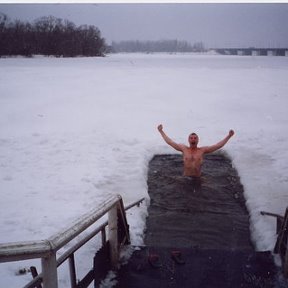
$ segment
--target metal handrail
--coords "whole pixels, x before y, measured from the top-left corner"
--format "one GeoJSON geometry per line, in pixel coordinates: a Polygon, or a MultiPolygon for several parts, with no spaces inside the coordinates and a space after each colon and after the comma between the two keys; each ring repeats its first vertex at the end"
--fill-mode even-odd
{"type": "Polygon", "coordinates": [[[16,242],[1,244],[0,245],[0,263],[3,262],[7,262],[21,260],[32,259],[46,257],[50,254],[51,248],[49,241],[45,240],[42,241],[16,242]]]}
{"type": "MultiPolygon", "coordinates": [[[[56,234],[45,240],[40,241],[20,242],[0,244],[0,262],[6,262],[15,261],[38,258],[42,259],[42,273],[40,274],[28,284],[24,287],[33,287],[31,283],[37,283],[44,278],[47,279],[44,282],[44,288],[49,287],[57,287],[57,267],[59,266],[71,256],[76,251],[105,228],[108,224],[110,231],[115,228],[109,226],[114,226],[115,222],[114,218],[109,224],[109,219],[91,232],[87,236],[80,240],[72,247],[66,251],[63,255],[56,259],[56,252],[107,213],[111,215],[116,215],[111,212],[114,208],[127,211],[129,209],[143,202],[145,198],[143,198],[135,202],[124,208],[123,206],[122,197],[119,195],[114,195],[109,197],[100,205],[78,219],[73,225],[61,232],[56,234]],[[56,268],[56,272],[51,273],[51,266],[55,270],[56,268]],[[56,277],[56,279],[50,279],[56,277]],[[44,277],[43,274],[47,275],[44,277]]],[[[120,215],[125,216],[122,211],[120,215]]],[[[114,232],[112,230],[111,236],[114,232]]]]}
{"type": "Polygon", "coordinates": [[[49,241],[52,245],[54,251],[57,251],[89,227],[98,220],[110,210],[117,203],[123,199],[120,195],[115,195],[103,202],[101,206],[94,209],[88,213],[84,215],[76,222],[70,227],[64,231],[56,234],[49,238],[49,241]]]}
{"type": "Polygon", "coordinates": [[[282,220],[284,219],[284,216],[278,214],[262,211],[260,211],[261,216],[262,215],[265,215],[274,217],[278,218],[282,220]]]}
{"type": "Polygon", "coordinates": [[[98,207],[83,216],[75,223],[70,227],[63,232],[58,233],[54,235],[49,239],[40,241],[20,242],[0,244],[0,262],[6,262],[18,260],[22,260],[45,257],[61,248],[70,241],[94,223],[110,210],[114,205],[122,199],[120,195],[114,195],[108,198],[98,207]]]}
{"type": "Polygon", "coordinates": [[[269,216],[276,217],[277,221],[277,225],[276,230],[277,234],[278,234],[276,243],[275,244],[273,252],[276,254],[279,254],[282,262],[282,267],[283,273],[286,278],[288,278],[288,251],[287,247],[288,229],[288,207],[286,207],[285,215],[283,216],[273,213],[262,211],[260,211],[260,214],[269,216]]]}

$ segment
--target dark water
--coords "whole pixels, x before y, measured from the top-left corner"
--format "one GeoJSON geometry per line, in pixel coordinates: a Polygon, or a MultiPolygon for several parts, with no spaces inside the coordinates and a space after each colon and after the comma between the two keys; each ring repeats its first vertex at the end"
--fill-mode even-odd
{"type": "Polygon", "coordinates": [[[253,249],[250,239],[249,222],[249,216],[245,204],[245,200],[243,194],[243,187],[240,182],[237,172],[232,166],[230,159],[224,154],[210,154],[205,157],[202,170],[203,174],[201,180],[189,177],[182,176],[183,164],[181,155],[157,155],[150,161],[148,176],[148,191],[151,198],[151,204],[148,210],[149,216],[146,223],[147,227],[145,242],[146,245],[156,245],[166,247],[188,247],[234,249],[253,249]]]}

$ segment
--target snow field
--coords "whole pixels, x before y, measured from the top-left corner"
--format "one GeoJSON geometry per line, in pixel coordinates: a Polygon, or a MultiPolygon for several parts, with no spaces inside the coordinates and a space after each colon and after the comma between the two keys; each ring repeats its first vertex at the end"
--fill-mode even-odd
{"type": "MultiPolygon", "coordinates": [[[[258,250],[272,250],[275,242],[276,220],[259,215],[261,210],[284,214],[288,202],[287,183],[288,152],[287,119],[288,86],[287,81],[288,57],[280,57],[197,55],[139,54],[121,54],[98,58],[57,59],[53,58],[12,59],[0,59],[0,185],[1,189],[0,218],[0,243],[44,239],[70,225],[75,219],[93,208],[111,194],[121,194],[126,205],[143,197],[147,198],[146,204],[127,212],[133,245],[143,245],[143,232],[145,228],[146,206],[149,202],[147,190],[147,175],[148,163],[154,154],[175,152],[163,142],[156,128],[161,122],[164,126],[164,130],[174,141],[186,143],[188,134],[195,131],[200,137],[200,145],[214,144],[225,137],[231,127],[237,132],[224,148],[231,158],[240,175],[251,218],[251,233],[258,250]]],[[[30,279],[31,275],[15,276],[18,267],[29,267],[33,261],[39,266],[38,260],[0,264],[0,287],[21,287],[30,279]]],[[[90,267],[91,255],[97,245],[95,241],[79,252],[77,267],[81,275],[90,267]]],[[[68,287],[67,269],[63,267],[59,270],[60,287],[68,287]]]]}

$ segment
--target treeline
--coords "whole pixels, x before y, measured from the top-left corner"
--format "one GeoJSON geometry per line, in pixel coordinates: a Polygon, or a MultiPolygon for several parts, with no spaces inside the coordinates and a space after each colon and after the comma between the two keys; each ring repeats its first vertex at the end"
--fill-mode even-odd
{"type": "Polygon", "coordinates": [[[26,22],[22,22],[18,20],[12,21],[4,14],[0,12],[0,56],[10,56],[21,55],[25,56],[40,55],[62,57],[89,56],[103,56],[106,50],[105,39],[101,37],[100,30],[94,26],[82,25],[78,27],[72,22],[51,16],[38,18],[32,23],[26,22]]]}
{"type": "Polygon", "coordinates": [[[111,48],[111,52],[115,53],[128,52],[132,53],[137,52],[151,53],[160,52],[165,52],[169,53],[178,52],[204,52],[205,50],[203,42],[198,42],[192,45],[186,41],[170,40],[161,40],[159,41],[130,41],[112,42],[111,48]]]}

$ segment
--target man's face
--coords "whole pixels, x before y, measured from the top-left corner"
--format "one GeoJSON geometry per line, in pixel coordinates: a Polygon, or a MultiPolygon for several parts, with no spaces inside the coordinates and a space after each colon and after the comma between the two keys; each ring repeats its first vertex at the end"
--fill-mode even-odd
{"type": "Polygon", "coordinates": [[[196,147],[198,144],[199,140],[198,136],[194,133],[193,133],[189,135],[188,141],[190,145],[191,146],[196,147]]]}

